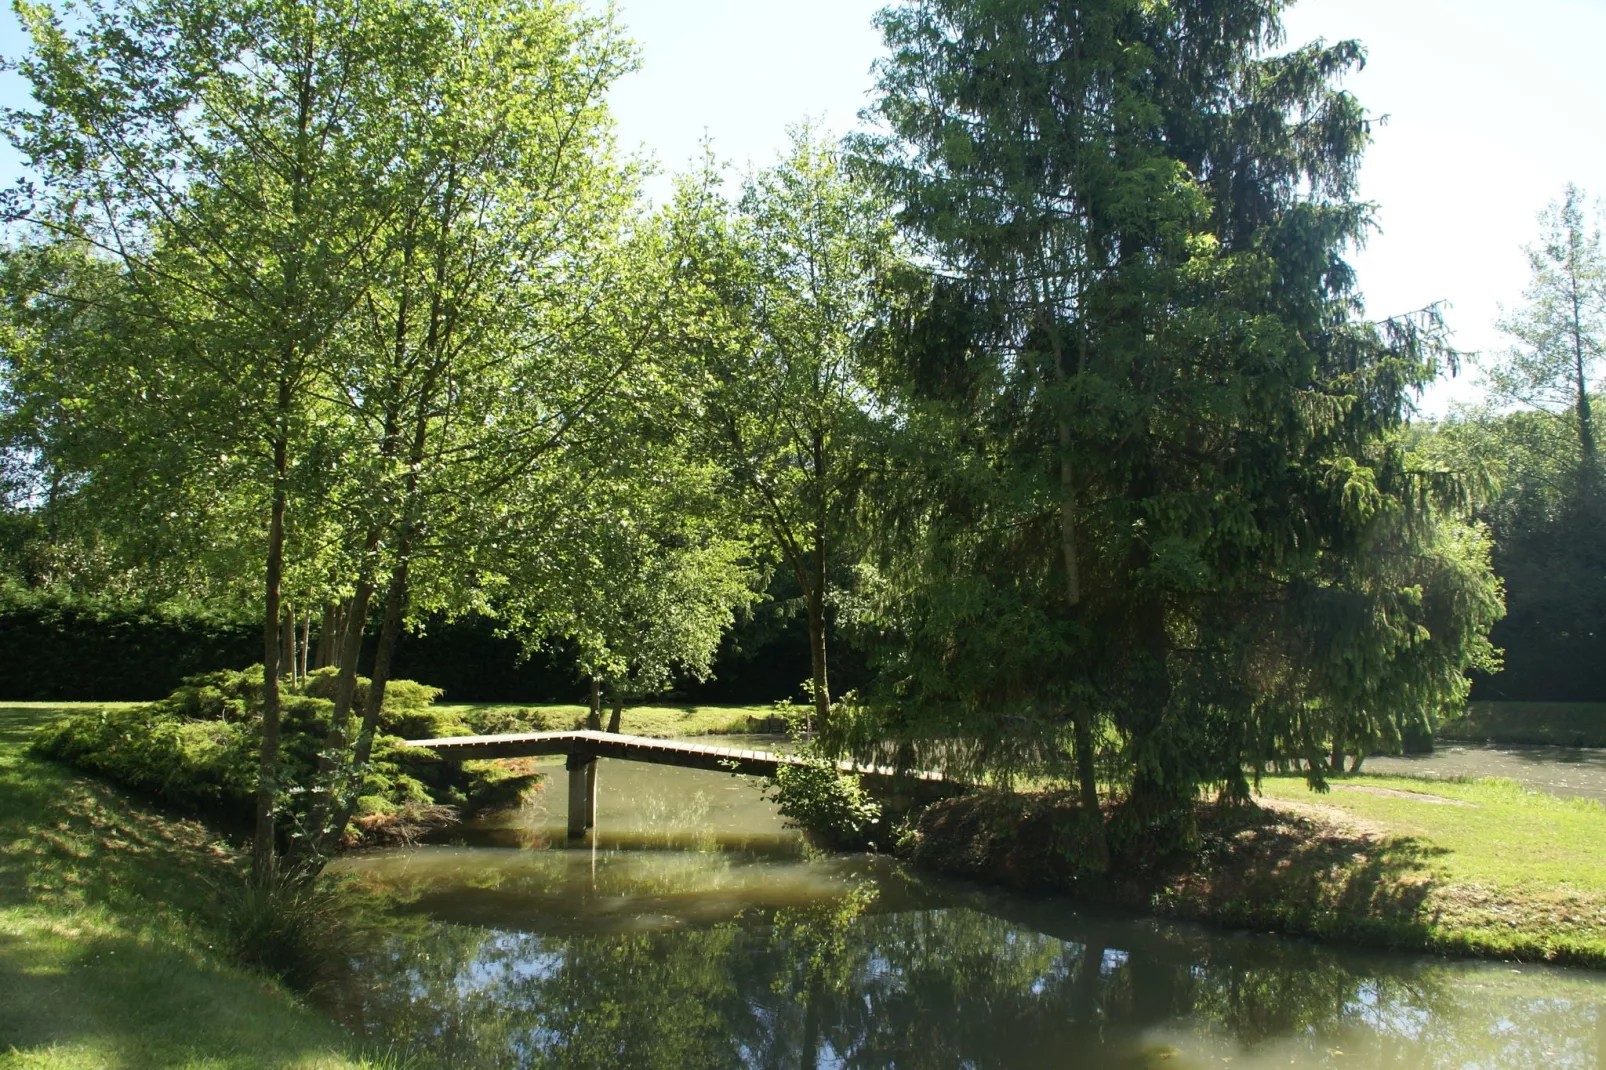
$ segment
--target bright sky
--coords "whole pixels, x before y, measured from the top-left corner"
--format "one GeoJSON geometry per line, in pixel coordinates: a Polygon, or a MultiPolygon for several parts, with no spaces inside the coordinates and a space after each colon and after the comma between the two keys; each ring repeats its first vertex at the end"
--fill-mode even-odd
{"type": "MultiPolygon", "coordinates": [[[[1520,247],[1536,236],[1535,215],[1571,181],[1597,196],[1606,195],[1606,85],[1599,49],[1606,36],[1606,0],[1302,0],[1287,16],[1289,44],[1356,37],[1369,48],[1369,66],[1347,84],[1373,114],[1388,115],[1364,166],[1362,196],[1378,205],[1381,231],[1355,260],[1373,317],[1402,313],[1444,300],[1458,346],[1471,350],[1499,349],[1504,343],[1494,325],[1501,304],[1520,301],[1528,270],[1520,247]]],[[[851,129],[873,83],[868,69],[881,50],[871,19],[883,0],[619,0],[623,19],[643,50],[643,69],[617,86],[613,100],[625,144],[645,146],[668,171],[686,167],[706,130],[719,157],[741,165],[766,163],[784,147],[786,125],[810,116],[838,134],[851,129]]],[[[1423,409],[1438,414],[1454,399],[1475,398],[1475,371],[1433,389],[1423,409]]]]}
{"type": "MultiPolygon", "coordinates": [[[[1606,84],[1598,49],[1606,37],[1606,0],[1302,0],[1288,16],[1289,42],[1356,37],[1369,48],[1369,64],[1348,86],[1372,113],[1387,116],[1364,167],[1362,196],[1378,204],[1381,231],[1355,260],[1372,316],[1385,316],[1444,300],[1458,345],[1468,350],[1496,350],[1504,343],[1494,325],[1501,304],[1518,302],[1528,274],[1521,246],[1536,236],[1535,214],[1571,180],[1597,196],[1606,195],[1606,84]]],[[[871,19],[884,0],[618,0],[622,17],[643,51],[643,68],[616,86],[614,104],[625,145],[644,148],[668,173],[689,166],[706,132],[720,157],[740,166],[768,163],[785,146],[787,125],[810,117],[837,134],[851,130],[872,86],[870,66],[881,50],[871,19]]],[[[1435,388],[1424,404],[1429,413],[1476,395],[1473,372],[1435,388]]],[[[14,57],[22,44],[12,16],[0,18],[0,52],[14,57]]],[[[22,87],[9,75],[0,79],[0,102],[23,102],[22,87]]],[[[8,183],[16,163],[0,152],[0,179],[8,183]]]]}

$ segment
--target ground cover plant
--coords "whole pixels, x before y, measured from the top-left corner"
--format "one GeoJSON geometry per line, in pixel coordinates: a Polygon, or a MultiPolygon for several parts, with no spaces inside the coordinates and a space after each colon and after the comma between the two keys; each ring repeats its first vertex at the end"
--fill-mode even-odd
{"type": "Polygon", "coordinates": [[[39,725],[83,710],[34,704],[0,706],[0,1066],[54,1070],[96,1067],[341,1068],[386,1063],[367,1056],[339,1026],[304,1007],[274,981],[231,964],[224,952],[224,919],[218,915],[219,891],[243,883],[247,860],[240,851],[193,818],[171,816],[99,780],[74,773],[31,752],[28,745],[39,725]]]}

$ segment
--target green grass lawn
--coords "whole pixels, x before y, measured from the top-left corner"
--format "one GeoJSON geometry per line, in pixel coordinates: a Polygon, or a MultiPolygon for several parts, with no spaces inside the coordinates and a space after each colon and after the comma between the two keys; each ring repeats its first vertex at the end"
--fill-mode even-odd
{"type": "MultiPolygon", "coordinates": [[[[775,729],[776,712],[773,706],[631,706],[622,711],[622,733],[659,738],[682,736],[738,734],[775,729]]],[[[523,705],[500,703],[438,703],[431,709],[460,716],[471,712],[492,713],[500,711],[534,711],[545,715],[553,724],[564,728],[583,727],[588,711],[586,706],[557,704],[523,705]]],[[[609,711],[603,710],[603,725],[607,724],[609,711]]]]}
{"type": "Polygon", "coordinates": [[[1575,747],[1606,747],[1606,703],[1569,703],[1481,701],[1470,703],[1464,716],[1443,724],[1435,734],[1437,739],[1472,742],[1488,742],[1512,744],[1544,744],[1575,747]]]}
{"type": "Polygon", "coordinates": [[[27,754],[27,743],[35,726],[71,708],[63,704],[0,704],[0,1068],[339,1067],[365,1065],[357,1044],[338,1024],[302,1006],[278,985],[228,965],[214,947],[216,887],[239,879],[242,855],[199,823],[160,815],[99,782],[27,754]]]}
{"type": "Polygon", "coordinates": [[[1335,779],[1328,794],[1313,794],[1298,777],[1264,780],[1264,795],[1274,808],[1284,803],[1326,825],[1327,848],[1287,852],[1269,877],[1283,888],[1272,895],[1315,931],[1396,933],[1402,942],[1474,953],[1606,965],[1606,809],[1593,800],[1567,799],[1529,791],[1505,780],[1445,780],[1361,775],[1335,779]]]}

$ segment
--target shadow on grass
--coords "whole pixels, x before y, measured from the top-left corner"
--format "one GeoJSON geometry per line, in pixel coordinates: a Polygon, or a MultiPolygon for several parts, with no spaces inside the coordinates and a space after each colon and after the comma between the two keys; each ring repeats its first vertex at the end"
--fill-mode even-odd
{"type": "Polygon", "coordinates": [[[235,1067],[342,1064],[346,1061],[337,1053],[350,1042],[335,1025],[302,1010],[254,978],[222,969],[170,943],[108,931],[88,932],[86,925],[22,924],[0,935],[0,1039],[23,1055],[53,1054],[46,1064],[152,1067],[197,1065],[235,1067]]]}
{"type": "Polygon", "coordinates": [[[166,815],[145,802],[135,805],[119,790],[28,752],[34,728],[50,718],[41,711],[0,708],[0,886],[0,906],[35,902],[72,908],[95,905],[129,911],[151,921],[165,916],[174,908],[209,917],[215,903],[213,887],[236,879],[235,853],[217,844],[215,834],[198,822],[166,815]]]}
{"type": "Polygon", "coordinates": [[[0,708],[0,1049],[11,1048],[48,1066],[221,1066],[344,1065],[348,1037],[333,1023],[303,1010],[268,983],[226,966],[210,949],[221,888],[238,880],[237,853],[219,844],[214,833],[196,821],[165,815],[96,780],[29,753],[28,746],[36,727],[53,719],[51,710],[0,708]]]}

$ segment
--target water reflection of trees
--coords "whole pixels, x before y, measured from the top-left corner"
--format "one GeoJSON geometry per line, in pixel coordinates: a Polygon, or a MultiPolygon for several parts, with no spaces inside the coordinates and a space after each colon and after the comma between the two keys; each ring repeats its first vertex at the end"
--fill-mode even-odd
{"type": "Polygon", "coordinates": [[[986,913],[958,908],[875,914],[873,895],[860,893],[810,909],[750,914],[707,929],[630,934],[551,936],[444,925],[389,941],[359,965],[342,1010],[356,1028],[414,1050],[426,1060],[465,1066],[658,1067],[976,1067],[1189,1065],[1207,1053],[1278,1052],[1277,1063],[1395,1066],[1433,1065],[1594,1066],[1598,1055],[1594,1014],[1583,988],[1448,965],[1406,965],[1380,972],[1376,962],[1297,943],[1206,936],[1132,924],[1077,924],[1077,933],[1050,935],[986,913]]]}

